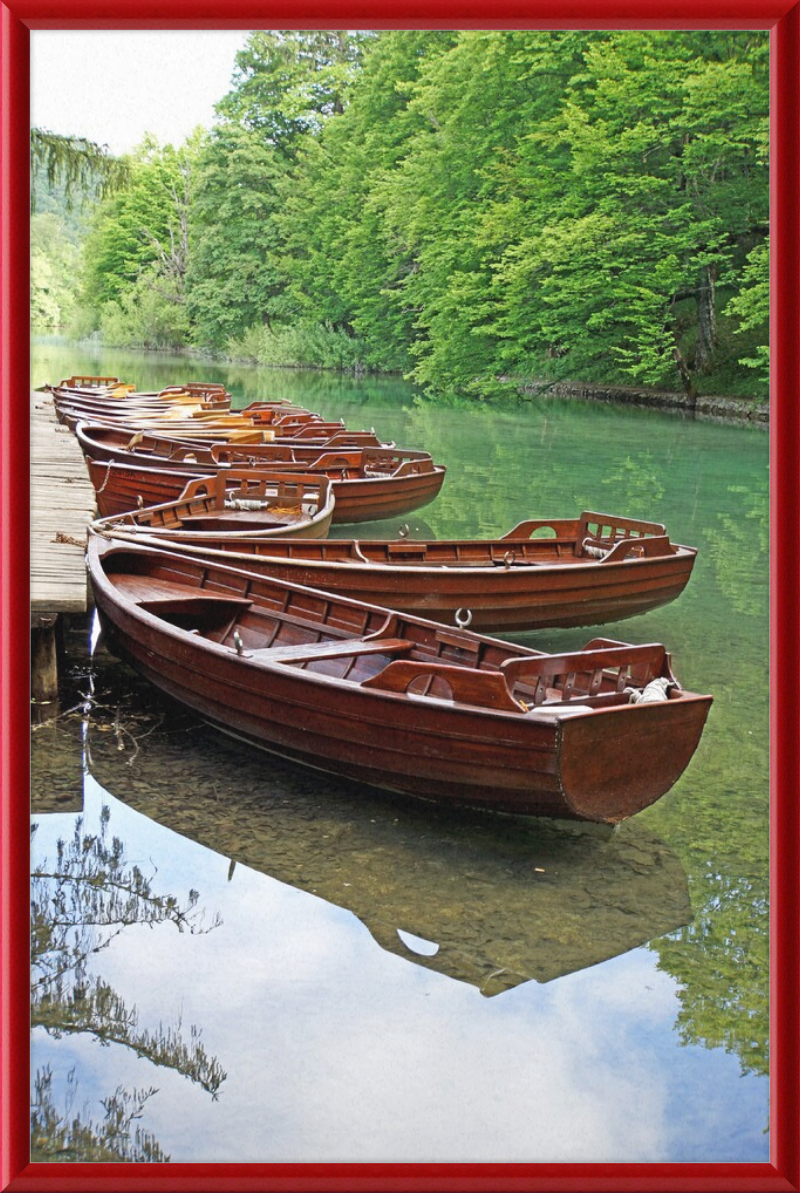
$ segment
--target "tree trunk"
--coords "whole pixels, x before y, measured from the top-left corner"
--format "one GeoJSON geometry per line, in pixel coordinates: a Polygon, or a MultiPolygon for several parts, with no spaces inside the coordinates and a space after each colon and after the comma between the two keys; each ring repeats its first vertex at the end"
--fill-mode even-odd
{"type": "Polygon", "coordinates": [[[704,265],[701,270],[697,293],[698,317],[698,333],[695,360],[695,367],[698,372],[706,372],[710,366],[716,343],[716,311],[715,302],[716,270],[714,266],[704,265]]]}
{"type": "Polygon", "coordinates": [[[676,342],[673,352],[674,359],[680,375],[684,391],[691,400],[693,410],[696,404],[697,392],[693,382],[692,375],[682,354],[676,342]]]}

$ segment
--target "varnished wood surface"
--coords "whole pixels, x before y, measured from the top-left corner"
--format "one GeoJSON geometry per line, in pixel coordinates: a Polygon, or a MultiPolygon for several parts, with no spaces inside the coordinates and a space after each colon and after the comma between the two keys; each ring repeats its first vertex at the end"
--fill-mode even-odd
{"type": "MultiPolygon", "coordinates": [[[[399,467],[395,475],[362,473],[353,477],[341,477],[341,469],[315,469],[305,462],[264,465],[271,473],[279,469],[288,472],[301,467],[303,472],[318,471],[332,479],[335,499],[332,522],[337,523],[372,521],[406,514],[433,501],[441,488],[445,473],[442,466],[432,466],[428,469],[402,474],[399,467]]],[[[208,471],[195,465],[191,469],[141,466],[107,460],[97,460],[87,456],[87,467],[96,489],[99,513],[103,518],[126,512],[137,508],[161,504],[178,499],[189,479],[208,475],[208,471]]],[[[240,470],[249,465],[237,462],[234,466],[240,470]]],[[[265,469],[253,468],[254,475],[265,469]]]]}
{"type": "Polygon", "coordinates": [[[31,475],[30,479],[31,535],[31,615],[35,616],[48,613],[81,612],[86,610],[88,588],[84,557],[87,528],[95,514],[96,500],[81,451],[70,429],[57,422],[52,397],[49,393],[32,392],[30,401],[31,415],[31,475]]]}
{"type": "Polygon", "coordinates": [[[299,541],[274,535],[270,539],[206,533],[200,542],[177,526],[149,531],[150,511],[140,510],[106,520],[105,531],[132,531],[140,543],[155,539],[168,549],[200,554],[252,571],[453,625],[457,616],[476,630],[502,632],[552,626],[601,625],[653,609],[678,597],[690,579],[696,551],[670,542],[659,524],[639,523],[607,515],[582,514],[580,518],[527,521],[499,539],[415,541],[407,538],[393,541],[351,539],[299,541]],[[606,537],[590,537],[587,528],[598,521],[611,524],[606,537]],[[553,537],[522,537],[541,527],[549,527],[553,537]],[[630,538],[637,526],[646,528],[649,537],[630,538]]]}
{"type": "Polygon", "coordinates": [[[662,646],[637,647],[597,638],[576,654],[548,655],[469,632],[446,629],[433,622],[212,562],[154,549],[131,547],[92,535],[88,555],[94,591],[110,647],[166,693],[235,737],[298,762],[379,788],[443,802],[527,814],[616,822],[634,814],[668,791],[688,765],[702,733],[712,698],[679,689],[662,646]],[[666,682],[657,698],[630,699],[656,678],[666,682]],[[537,677],[511,675],[511,662],[537,670],[537,677]]]}

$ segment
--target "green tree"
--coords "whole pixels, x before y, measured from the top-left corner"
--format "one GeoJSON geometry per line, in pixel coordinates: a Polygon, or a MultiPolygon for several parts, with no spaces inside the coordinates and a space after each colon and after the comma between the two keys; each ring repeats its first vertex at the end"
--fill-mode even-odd
{"type": "Polygon", "coordinates": [[[275,217],[279,206],[278,186],[287,169],[285,158],[257,132],[225,122],[208,137],[200,159],[191,215],[191,258],[187,278],[187,303],[197,343],[219,349],[252,326],[266,324],[279,309],[285,279],[279,261],[280,241],[275,217]]]}
{"type": "Polygon", "coordinates": [[[319,135],[326,121],[344,110],[345,98],[361,58],[361,45],[371,35],[335,31],[254,32],[237,57],[232,89],[216,106],[222,123],[209,135],[204,148],[192,216],[192,261],[189,277],[189,308],[198,344],[220,350],[252,329],[268,327],[293,307],[286,294],[287,279],[284,268],[283,234],[278,217],[291,185],[285,181],[302,143],[319,135]]]}
{"type": "Polygon", "coordinates": [[[99,146],[83,137],[57,134],[35,126],[31,131],[31,210],[37,210],[42,194],[61,187],[68,208],[72,207],[76,192],[81,203],[85,198],[109,194],[127,181],[128,169],[126,161],[113,157],[105,146],[99,146]]]}
{"type": "Polygon", "coordinates": [[[131,157],[129,185],[103,202],[84,247],[83,298],[100,318],[107,304],[114,303],[130,319],[142,307],[138,341],[160,347],[162,337],[148,334],[148,321],[152,319],[154,307],[161,311],[164,323],[173,327],[168,342],[181,342],[188,326],[185,310],[185,282],[189,256],[189,220],[195,164],[199,148],[199,132],[177,150],[169,145],[162,147],[150,136],[131,157]],[[144,301],[146,295],[152,296],[150,303],[144,301]]]}
{"type": "Polygon", "coordinates": [[[528,329],[524,347],[534,365],[553,375],[630,377],[648,384],[669,385],[680,381],[690,393],[712,360],[716,342],[716,287],[722,275],[731,286],[743,244],[766,230],[767,192],[765,169],[759,158],[768,99],[765,39],[749,34],[738,35],[625,33],[609,35],[586,48],[584,70],[575,75],[557,118],[533,132],[530,146],[568,149],[567,167],[548,179],[546,208],[535,198],[524,205],[529,232],[508,249],[495,277],[508,296],[498,330],[509,341],[508,362],[512,369],[525,361],[512,356],[522,325],[528,329]]]}
{"type": "Polygon", "coordinates": [[[37,212],[31,216],[31,318],[34,331],[62,329],[68,324],[74,312],[75,300],[75,282],[79,267],[80,255],[78,245],[67,235],[64,218],[54,213],[37,212]]]}
{"type": "Polygon", "coordinates": [[[532,216],[524,207],[540,204],[539,178],[545,163],[538,157],[529,180],[523,152],[533,131],[557,112],[561,96],[580,59],[587,34],[514,33],[462,34],[452,51],[426,71],[412,105],[426,119],[426,129],[387,188],[387,219],[415,245],[416,266],[406,275],[404,300],[415,312],[414,379],[431,390],[445,388],[481,396],[491,392],[500,369],[498,322],[502,314],[504,296],[492,287],[497,262],[512,247],[532,216]]]}
{"type": "Polygon", "coordinates": [[[260,31],[251,34],[245,47],[237,54],[232,89],[217,105],[217,113],[227,121],[259,134],[264,141],[289,155],[305,133],[318,133],[327,118],[343,111],[348,88],[360,60],[362,42],[371,34],[321,30],[297,30],[276,32],[260,31]]]}
{"type": "Polygon", "coordinates": [[[746,263],[741,272],[741,287],[728,303],[726,313],[735,316],[738,320],[737,333],[755,332],[760,335],[755,347],[754,355],[741,358],[738,362],[757,371],[766,382],[769,376],[769,302],[770,292],[769,269],[769,238],[765,237],[748,255],[746,263]]]}
{"type": "Polygon", "coordinates": [[[450,49],[456,34],[402,30],[380,34],[364,47],[364,67],[354,82],[347,110],[328,122],[318,139],[306,138],[285,184],[279,222],[286,249],[284,263],[295,317],[311,322],[321,321],[358,338],[367,365],[387,369],[409,367],[408,347],[413,335],[413,315],[395,295],[414,260],[405,243],[387,227],[380,192],[381,181],[395,169],[424,121],[408,105],[425,63],[450,49]]]}

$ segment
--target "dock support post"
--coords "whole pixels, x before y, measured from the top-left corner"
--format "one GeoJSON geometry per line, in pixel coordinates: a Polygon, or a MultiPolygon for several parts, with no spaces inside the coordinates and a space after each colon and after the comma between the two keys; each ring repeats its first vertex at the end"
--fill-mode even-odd
{"type": "Polygon", "coordinates": [[[34,701],[45,702],[58,699],[58,615],[39,615],[31,619],[31,695],[34,701]]]}

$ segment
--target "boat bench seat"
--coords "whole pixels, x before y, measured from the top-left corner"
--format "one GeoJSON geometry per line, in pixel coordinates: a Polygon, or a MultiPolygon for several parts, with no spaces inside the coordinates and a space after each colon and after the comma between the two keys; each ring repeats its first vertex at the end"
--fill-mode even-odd
{"type": "Polygon", "coordinates": [[[417,644],[408,639],[385,637],[367,640],[357,640],[300,644],[274,647],[250,652],[252,656],[283,663],[298,663],[371,654],[392,654],[410,650],[417,644]]]}
{"type": "Polygon", "coordinates": [[[116,574],[112,573],[108,576],[115,588],[130,599],[148,606],[166,602],[177,601],[184,602],[188,605],[194,602],[237,604],[242,607],[248,607],[253,603],[250,599],[231,593],[219,592],[202,588],[193,588],[177,582],[150,576],[126,573],[116,574]]]}
{"type": "Polygon", "coordinates": [[[113,577],[117,589],[137,603],[140,608],[179,628],[195,633],[201,633],[210,640],[220,642],[230,633],[240,616],[251,607],[252,601],[245,597],[201,589],[191,589],[171,581],[127,574],[113,577]]]}

